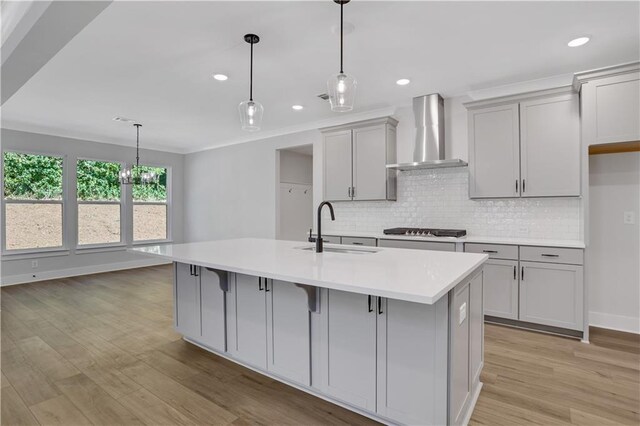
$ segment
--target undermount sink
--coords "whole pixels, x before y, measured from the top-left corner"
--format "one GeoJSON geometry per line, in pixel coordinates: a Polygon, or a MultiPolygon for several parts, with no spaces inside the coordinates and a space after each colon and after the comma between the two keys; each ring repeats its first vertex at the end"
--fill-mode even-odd
{"type": "MultiPolygon", "coordinates": [[[[376,253],[380,250],[370,249],[366,249],[346,248],[324,247],[323,250],[325,252],[341,253],[350,254],[369,254],[376,253]]],[[[306,246],[304,247],[297,247],[296,249],[308,251],[315,251],[315,246],[306,246]]]]}

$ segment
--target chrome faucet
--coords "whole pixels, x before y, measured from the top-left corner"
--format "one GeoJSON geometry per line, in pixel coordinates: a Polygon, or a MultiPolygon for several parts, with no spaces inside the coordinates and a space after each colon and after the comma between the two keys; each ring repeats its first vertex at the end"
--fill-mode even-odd
{"type": "MultiPolygon", "coordinates": [[[[320,253],[323,252],[323,241],[321,233],[321,217],[322,209],[326,204],[330,210],[331,220],[335,222],[335,217],[333,207],[330,202],[324,201],[318,206],[317,215],[317,235],[315,239],[316,247],[316,253],[320,253]]],[[[313,243],[313,240],[310,236],[309,241],[313,243]]]]}

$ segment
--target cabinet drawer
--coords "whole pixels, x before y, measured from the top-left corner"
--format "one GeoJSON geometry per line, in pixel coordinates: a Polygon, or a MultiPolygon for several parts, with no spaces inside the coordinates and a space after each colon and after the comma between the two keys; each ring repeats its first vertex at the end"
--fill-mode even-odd
{"type": "Polygon", "coordinates": [[[323,242],[329,244],[341,244],[342,242],[342,240],[340,236],[324,235],[321,237],[323,238],[323,242]]]}
{"type": "Polygon", "coordinates": [[[465,252],[488,254],[490,258],[497,259],[518,260],[518,246],[514,245],[486,244],[476,243],[465,243],[465,252]]]}
{"type": "Polygon", "coordinates": [[[420,241],[398,240],[394,240],[380,239],[378,245],[379,247],[402,248],[424,250],[444,251],[448,251],[455,252],[455,243],[451,242],[440,242],[420,241]]]}
{"type": "Polygon", "coordinates": [[[561,248],[549,247],[540,247],[522,246],[520,249],[520,260],[525,261],[557,263],[582,265],[584,253],[582,249],[561,248]]]}
{"type": "Polygon", "coordinates": [[[375,247],[376,245],[376,239],[374,238],[347,237],[342,237],[342,244],[347,245],[351,245],[366,246],[375,247]]]}

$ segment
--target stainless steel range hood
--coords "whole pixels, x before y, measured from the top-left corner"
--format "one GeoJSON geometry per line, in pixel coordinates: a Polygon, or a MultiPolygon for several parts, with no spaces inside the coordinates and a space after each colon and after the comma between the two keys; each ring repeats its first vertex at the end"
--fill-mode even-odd
{"type": "Polygon", "coordinates": [[[467,163],[459,159],[446,159],[445,154],[444,125],[444,100],[438,93],[417,97],[413,99],[413,109],[415,118],[416,132],[416,139],[414,149],[414,161],[409,163],[392,164],[385,166],[389,169],[393,169],[403,171],[410,170],[466,166],[467,163]]]}

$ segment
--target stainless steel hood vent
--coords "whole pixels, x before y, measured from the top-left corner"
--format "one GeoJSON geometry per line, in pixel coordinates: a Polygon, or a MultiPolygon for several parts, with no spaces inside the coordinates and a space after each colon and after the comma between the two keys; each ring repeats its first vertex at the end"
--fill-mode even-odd
{"type": "Polygon", "coordinates": [[[444,100],[438,93],[417,97],[413,99],[413,109],[415,118],[416,130],[416,139],[414,149],[414,161],[409,163],[392,164],[385,166],[389,169],[393,169],[403,171],[410,170],[466,166],[467,163],[459,159],[445,159],[445,152],[444,127],[444,100]]]}

